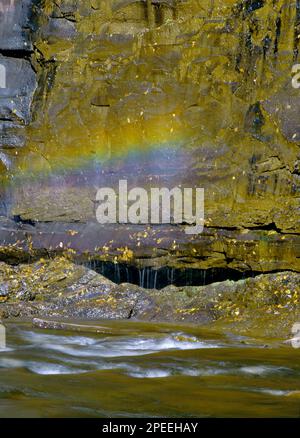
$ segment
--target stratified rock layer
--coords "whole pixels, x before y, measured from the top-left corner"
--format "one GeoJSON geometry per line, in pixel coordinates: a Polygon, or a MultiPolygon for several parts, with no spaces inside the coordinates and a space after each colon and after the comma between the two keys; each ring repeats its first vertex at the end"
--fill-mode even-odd
{"type": "MultiPolygon", "coordinates": [[[[27,111],[31,110],[32,122],[26,130],[26,145],[15,154],[15,149],[1,152],[2,173],[9,182],[2,196],[2,211],[21,221],[46,223],[24,230],[34,249],[69,247],[81,252],[85,250],[100,257],[113,258],[119,248],[131,247],[133,258],[142,259],[149,253],[149,245],[137,235],[133,245],[130,235],[108,228],[103,230],[95,225],[95,195],[97,187],[116,187],[120,178],[127,179],[130,187],[173,187],[177,185],[206,188],[205,205],[206,234],[193,238],[185,235],[181,228],[151,227],[147,235],[154,233],[153,248],[161,256],[159,264],[180,265],[182,256],[196,267],[227,266],[265,271],[290,268],[299,271],[299,178],[299,147],[298,100],[299,90],[292,87],[292,66],[297,63],[299,44],[299,4],[295,1],[231,1],[160,1],[63,0],[55,2],[46,1],[38,6],[39,27],[32,34],[34,53],[31,60],[36,72],[37,89],[33,79],[24,102],[24,125],[29,121],[27,111]],[[75,222],[83,223],[77,234],[68,234],[75,222]],[[89,238],[80,240],[81,230],[87,230],[89,238]],[[35,101],[31,106],[31,95],[36,88],[35,101]],[[166,240],[161,244],[161,233],[166,240]]],[[[1,233],[3,246],[22,240],[23,229],[13,225],[10,236],[4,223],[1,233]]]]}
{"type": "Polygon", "coordinates": [[[222,324],[242,334],[251,332],[263,337],[274,336],[282,338],[290,334],[294,323],[299,321],[300,313],[300,274],[288,272],[262,275],[235,282],[226,281],[205,286],[181,287],[169,286],[161,290],[146,289],[130,284],[117,285],[101,275],[82,266],[75,265],[66,259],[58,257],[50,261],[40,260],[33,264],[12,267],[3,263],[0,264],[0,314],[1,318],[14,317],[53,317],[61,319],[85,320],[114,319],[130,319],[150,321],[189,322],[200,324],[215,324],[210,327],[222,324]]]}
{"type": "Polygon", "coordinates": [[[18,150],[26,144],[25,126],[29,124],[32,119],[32,109],[33,97],[37,87],[37,79],[35,70],[32,64],[32,57],[33,47],[31,37],[34,27],[35,19],[34,2],[30,0],[21,1],[17,0],[2,0],[0,6],[0,184],[0,214],[9,214],[9,195],[3,186],[12,175],[14,161],[18,154],[18,150]]]}

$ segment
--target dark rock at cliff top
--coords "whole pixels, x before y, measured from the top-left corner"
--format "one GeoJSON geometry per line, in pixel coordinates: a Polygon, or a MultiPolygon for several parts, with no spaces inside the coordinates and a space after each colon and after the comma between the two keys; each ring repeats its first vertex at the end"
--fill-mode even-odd
{"type": "MultiPolygon", "coordinates": [[[[8,56],[0,56],[0,64],[5,67],[6,73],[6,88],[0,89],[0,117],[2,127],[5,133],[6,124],[8,128],[12,125],[25,125],[29,123],[31,119],[31,115],[30,110],[34,93],[37,86],[36,76],[30,63],[28,60],[24,59],[13,58],[8,56]]],[[[3,146],[3,139],[1,136],[1,142],[3,146]]]]}
{"type": "Polygon", "coordinates": [[[29,0],[22,1],[8,0],[2,0],[0,6],[0,57],[1,75],[0,98],[0,173],[11,170],[11,159],[15,157],[16,153],[14,149],[24,146],[25,142],[24,128],[31,120],[31,111],[33,96],[37,86],[37,78],[30,61],[30,54],[33,49],[31,35],[34,25],[33,1],[29,0]],[[12,150],[6,151],[7,148],[12,150]]]}
{"type": "Polygon", "coordinates": [[[1,0],[0,9],[0,51],[28,51],[32,49],[32,44],[30,34],[33,26],[32,19],[32,15],[33,13],[32,8],[34,1],[30,0],[1,0]]]}

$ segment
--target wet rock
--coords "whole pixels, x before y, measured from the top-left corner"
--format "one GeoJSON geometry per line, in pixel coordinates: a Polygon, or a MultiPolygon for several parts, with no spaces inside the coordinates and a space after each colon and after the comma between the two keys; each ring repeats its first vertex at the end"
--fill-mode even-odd
{"type": "MultiPolygon", "coordinates": [[[[35,6],[32,0],[19,1],[13,0],[2,0],[0,7],[0,67],[1,73],[0,96],[0,174],[1,186],[5,180],[10,177],[8,175],[11,169],[14,157],[19,153],[15,150],[25,145],[25,137],[24,128],[31,121],[33,96],[37,87],[37,81],[36,74],[31,64],[30,57],[33,50],[32,39],[32,32],[35,27],[35,6]]],[[[1,190],[0,199],[3,198],[3,202],[7,204],[5,198],[7,194],[1,190]]],[[[0,207],[0,215],[8,209],[0,207]]]]}
{"type": "Polygon", "coordinates": [[[52,41],[60,38],[67,39],[71,39],[75,37],[76,31],[75,24],[71,21],[67,19],[63,18],[50,18],[47,25],[42,30],[42,36],[52,41]]]}
{"type": "Polygon", "coordinates": [[[106,327],[98,325],[89,324],[71,323],[55,320],[49,320],[34,318],[32,322],[33,326],[37,328],[45,330],[46,329],[70,331],[90,333],[104,334],[108,334],[110,335],[115,334],[119,334],[119,331],[106,327]]]}
{"type": "Polygon", "coordinates": [[[23,50],[28,51],[32,49],[30,34],[30,31],[32,27],[32,8],[33,0],[1,0],[0,9],[0,50],[11,51],[23,50]]]}
{"type": "Polygon", "coordinates": [[[238,281],[226,281],[205,286],[181,287],[169,286],[161,290],[146,289],[130,284],[117,285],[99,274],[82,266],[75,265],[67,259],[58,257],[52,260],[41,260],[33,264],[12,267],[2,263],[0,271],[0,283],[6,285],[5,293],[6,301],[0,305],[0,314],[1,318],[16,317],[23,317],[55,318],[58,323],[68,319],[73,321],[108,319],[131,319],[149,321],[190,322],[204,325],[209,324],[213,327],[220,325],[241,334],[254,332],[260,336],[289,336],[292,325],[300,319],[300,274],[288,272],[260,275],[256,277],[238,281]]]}
{"type": "MultiPolygon", "coordinates": [[[[6,88],[0,90],[0,114],[1,126],[4,132],[14,126],[11,125],[27,125],[31,119],[31,114],[30,110],[34,93],[37,86],[36,76],[30,63],[29,60],[13,58],[5,56],[0,56],[0,64],[4,66],[6,70],[6,88]]],[[[3,142],[3,138],[1,138],[1,144],[3,142]]]]}
{"type": "Polygon", "coordinates": [[[9,293],[8,289],[8,285],[6,284],[1,284],[0,289],[0,302],[4,302],[7,301],[8,297],[8,293],[9,293]]]}
{"type": "MultiPolygon", "coordinates": [[[[1,133],[0,142],[0,151],[2,155],[6,154],[1,149],[14,148],[18,148],[24,146],[24,126],[29,124],[31,117],[31,110],[33,99],[37,86],[37,82],[36,75],[28,59],[16,58],[8,56],[0,56],[0,64],[5,70],[6,84],[6,88],[0,88],[0,127],[1,133]]],[[[0,158],[7,171],[11,169],[11,161],[9,155],[6,155],[6,160],[0,158]]]]}
{"type": "Polygon", "coordinates": [[[38,224],[30,227],[8,227],[4,219],[0,229],[1,254],[5,257],[25,259],[37,254],[58,251],[62,245],[80,253],[85,251],[102,259],[114,260],[120,248],[129,248],[137,262],[178,267],[188,263],[197,268],[224,267],[264,272],[274,270],[292,269],[300,272],[299,263],[300,186],[298,166],[299,160],[298,92],[291,85],[291,68],[299,59],[299,17],[296,1],[225,1],[203,2],[199,11],[199,1],[129,1],[67,0],[39,3],[40,18],[37,29],[26,0],[21,11],[18,1],[6,0],[1,3],[2,12],[17,25],[9,28],[3,20],[0,29],[2,50],[22,47],[11,33],[23,29],[24,44],[28,41],[30,29],[34,30],[35,52],[30,58],[37,71],[39,86],[31,106],[33,86],[28,88],[17,109],[19,116],[12,114],[7,100],[1,134],[1,141],[5,148],[0,150],[0,174],[4,181],[0,189],[0,214],[20,218],[22,225],[38,224]],[[100,228],[95,223],[95,195],[97,187],[116,187],[120,177],[128,179],[130,186],[149,187],[196,186],[205,188],[205,234],[194,239],[186,237],[181,227],[154,226],[145,232],[145,228],[115,226],[100,228]],[[67,234],[72,229],[78,234],[67,234]],[[30,128],[20,129],[28,123],[30,128]]]}
{"type": "MultiPolygon", "coordinates": [[[[141,268],[148,267],[158,268],[167,266],[171,268],[185,269],[186,268],[205,269],[221,268],[242,271],[268,272],[278,270],[290,270],[300,271],[300,235],[292,233],[288,234],[284,233],[273,224],[262,229],[259,225],[251,229],[239,229],[205,228],[203,234],[187,237],[182,227],[170,225],[147,227],[146,231],[143,225],[112,224],[102,225],[95,223],[66,223],[60,222],[42,223],[16,218],[12,220],[3,217],[0,221],[0,252],[0,260],[18,264],[34,258],[43,257],[48,254],[57,255],[67,251],[75,260],[86,261],[91,260],[117,262],[121,263],[125,262],[141,268]]],[[[277,165],[277,160],[265,162],[264,168],[277,165]]]]}

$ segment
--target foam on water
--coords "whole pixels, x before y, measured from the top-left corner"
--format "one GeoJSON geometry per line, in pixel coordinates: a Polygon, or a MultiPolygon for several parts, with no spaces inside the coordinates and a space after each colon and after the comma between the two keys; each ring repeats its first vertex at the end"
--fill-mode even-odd
{"type": "Polygon", "coordinates": [[[67,344],[72,345],[86,346],[95,344],[99,341],[91,337],[79,336],[64,336],[60,335],[48,334],[41,332],[26,331],[22,331],[21,335],[25,340],[37,345],[49,344],[56,343],[63,345],[67,344]]]}
{"type": "Polygon", "coordinates": [[[23,361],[17,359],[13,359],[4,357],[1,357],[0,360],[0,368],[19,368],[23,367],[24,363],[23,361]]]}
{"type": "Polygon", "coordinates": [[[262,366],[244,366],[240,368],[240,372],[247,374],[254,375],[262,376],[270,374],[276,374],[284,372],[290,371],[290,369],[282,367],[269,366],[265,366],[261,365],[262,366]]]}
{"type": "Polygon", "coordinates": [[[81,369],[77,369],[58,364],[42,363],[34,362],[32,362],[28,364],[26,368],[30,371],[36,374],[43,375],[58,375],[77,374],[81,374],[87,372],[87,370],[81,369]]]}
{"type": "MultiPolygon", "coordinates": [[[[25,330],[17,332],[24,342],[18,349],[22,356],[30,355],[31,359],[15,360],[5,356],[1,357],[0,368],[23,368],[35,374],[42,375],[56,375],[79,374],[104,370],[115,370],[136,378],[161,378],[173,375],[197,375],[198,370],[190,371],[173,363],[168,366],[156,367],[144,367],[137,364],[128,363],[118,360],[125,357],[132,358],[165,351],[190,350],[212,348],[217,348],[221,346],[212,342],[207,342],[181,332],[165,335],[157,335],[157,337],[137,336],[133,337],[123,336],[116,337],[98,336],[70,336],[25,330]]],[[[6,349],[8,354],[11,349],[6,349]]]]}
{"type": "Polygon", "coordinates": [[[131,416],[130,406],[134,404],[139,415],[178,415],[178,406],[171,410],[175,392],[180,403],[182,414],[189,412],[191,397],[195,397],[195,407],[199,399],[199,410],[194,413],[203,416],[203,406],[212,406],[207,415],[215,414],[215,407],[221,416],[232,412],[233,406],[238,414],[245,415],[245,406],[249,406],[249,414],[259,405],[268,409],[263,413],[270,414],[270,410],[277,406],[276,414],[284,412],[283,406],[290,406],[290,414],[298,413],[299,381],[300,369],[295,352],[285,349],[285,352],[269,349],[263,355],[260,349],[262,344],[252,346],[251,351],[239,345],[236,339],[218,338],[211,340],[211,331],[205,339],[202,330],[195,329],[196,336],[190,336],[191,328],[181,325],[171,332],[163,326],[159,329],[133,331],[131,325],[126,335],[123,322],[118,337],[105,334],[55,332],[35,330],[28,326],[12,325],[7,338],[8,348],[0,354],[0,379],[2,407],[0,417],[6,408],[10,414],[15,413],[16,399],[24,403],[26,414],[46,416],[50,412],[73,416],[72,409],[78,408],[78,415],[102,415],[108,417],[124,413],[131,416]],[[217,393],[226,394],[227,404],[218,399],[217,393]],[[157,395],[157,410],[153,412],[153,394],[157,395]],[[124,405],[125,398],[131,401],[124,405]],[[76,392],[76,405],[73,397],[76,392]]]}
{"type": "Polygon", "coordinates": [[[4,353],[13,351],[13,349],[11,348],[5,347],[7,348],[0,348],[0,353],[4,353]]]}
{"type": "MultiPolygon", "coordinates": [[[[11,349],[7,349],[6,354],[0,357],[0,368],[24,368],[35,374],[42,375],[65,375],[80,374],[98,371],[114,370],[134,378],[166,378],[171,376],[210,377],[221,375],[248,375],[254,377],[285,372],[289,369],[280,367],[261,365],[239,365],[224,361],[205,363],[194,359],[181,363],[179,358],[169,356],[167,361],[162,361],[158,366],[157,359],[148,359],[154,363],[147,362],[146,366],[140,357],[161,352],[220,348],[225,345],[211,341],[204,341],[196,337],[180,332],[154,336],[97,336],[71,336],[41,332],[37,332],[25,330],[19,333],[23,340],[26,347],[22,354],[30,354],[31,358],[27,360],[16,360],[9,357],[11,349]]],[[[20,352],[23,347],[19,347],[20,352]]]]}
{"type": "Polygon", "coordinates": [[[31,341],[34,345],[43,349],[56,351],[70,356],[79,357],[102,357],[111,358],[127,356],[140,356],[166,350],[188,350],[208,348],[217,348],[221,345],[201,341],[194,337],[182,334],[175,334],[156,339],[141,337],[129,338],[125,337],[121,338],[108,338],[96,339],[88,337],[79,337],[73,336],[71,337],[30,332],[25,332],[23,336],[27,341],[31,341]]]}
{"type": "Polygon", "coordinates": [[[286,396],[291,391],[283,390],[277,390],[269,389],[261,388],[263,389],[258,389],[257,392],[260,392],[268,395],[272,395],[277,397],[286,396]]]}
{"type": "Polygon", "coordinates": [[[137,378],[163,378],[171,376],[172,374],[170,371],[158,369],[153,369],[151,370],[141,370],[137,372],[128,373],[129,376],[137,378]]]}

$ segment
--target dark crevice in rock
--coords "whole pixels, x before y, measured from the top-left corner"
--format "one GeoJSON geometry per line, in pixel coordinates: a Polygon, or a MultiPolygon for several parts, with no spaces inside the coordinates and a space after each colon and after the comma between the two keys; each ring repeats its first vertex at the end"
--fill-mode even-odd
{"type": "Polygon", "coordinates": [[[243,18],[245,18],[250,15],[255,11],[263,7],[266,1],[262,0],[245,0],[247,1],[242,1],[237,4],[234,8],[233,10],[239,15],[241,14],[243,18]]]}
{"type": "Polygon", "coordinates": [[[247,228],[251,230],[268,231],[275,231],[280,234],[282,234],[282,230],[276,226],[277,225],[273,222],[272,222],[268,224],[260,224],[256,226],[257,225],[253,225],[248,227],[247,228]]]}
{"type": "Polygon", "coordinates": [[[300,175],[300,160],[297,160],[295,164],[294,168],[292,172],[292,175],[300,175]]]}
{"type": "Polygon", "coordinates": [[[267,55],[271,46],[272,40],[269,35],[266,35],[264,39],[263,40],[263,56],[265,60],[267,57],[267,55]]]}
{"type": "Polygon", "coordinates": [[[0,55],[7,57],[19,59],[24,59],[29,60],[31,55],[33,52],[32,50],[28,51],[30,50],[4,50],[0,49],[0,55]]]}
{"type": "Polygon", "coordinates": [[[22,219],[20,215],[17,215],[13,217],[13,221],[18,224],[23,224],[35,226],[36,223],[33,221],[29,219],[27,220],[22,219]]]}
{"type": "Polygon", "coordinates": [[[260,102],[256,102],[255,104],[250,105],[245,118],[245,131],[251,133],[252,135],[256,135],[261,134],[261,130],[265,123],[265,120],[261,109],[260,102]]]}
{"type": "Polygon", "coordinates": [[[263,7],[265,2],[263,1],[265,0],[246,0],[244,7],[245,10],[247,14],[254,12],[254,11],[263,7]]]}
{"type": "Polygon", "coordinates": [[[76,23],[78,21],[74,18],[76,17],[66,15],[58,16],[53,15],[51,18],[58,20],[66,20],[72,23],[76,23]]]}
{"type": "Polygon", "coordinates": [[[128,283],[134,284],[147,289],[161,289],[167,286],[172,285],[179,287],[190,286],[203,286],[218,282],[229,280],[236,281],[261,275],[261,272],[247,271],[243,272],[233,269],[228,268],[194,269],[189,268],[183,269],[177,269],[165,266],[158,268],[148,267],[140,268],[136,266],[123,263],[117,263],[92,260],[83,265],[102,275],[117,284],[128,283]]]}
{"type": "Polygon", "coordinates": [[[216,225],[212,226],[206,225],[205,228],[209,230],[210,229],[222,230],[227,231],[236,231],[240,230],[240,228],[236,226],[220,226],[216,225]]]}
{"type": "Polygon", "coordinates": [[[276,55],[278,51],[278,47],[281,31],[281,19],[279,16],[276,20],[276,31],[275,35],[274,50],[274,54],[276,55]]]}
{"type": "Polygon", "coordinates": [[[155,22],[158,26],[162,24],[163,24],[163,19],[162,6],[159,4],[155,5],[154,6],[155,18],[155,22]]]}
{"type": "Polygon", "coordinates": [[[134,313],[134,308],[130,309],[128,316],[128,319],[131,319],[133,317],[134,313]]]}

